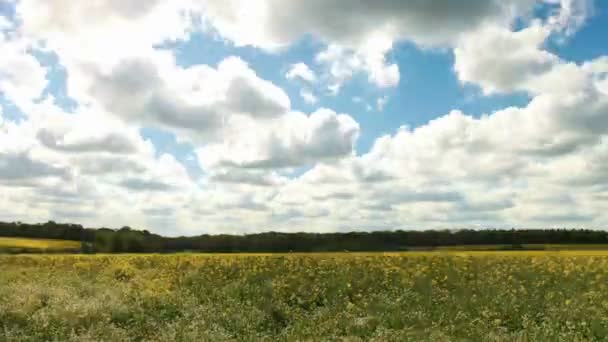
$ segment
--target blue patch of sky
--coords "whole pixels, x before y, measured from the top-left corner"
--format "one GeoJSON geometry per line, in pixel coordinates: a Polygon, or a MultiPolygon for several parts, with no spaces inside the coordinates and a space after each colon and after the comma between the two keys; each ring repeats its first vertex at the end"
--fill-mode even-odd
{"type": "MultiPolygon", "coordinates": [[[[46,69],[46,76],[48,83],[46,87],[39,98],[34,101],[40,101],[44,99],[49,95],[53,96],[56,104],[68,112],[72,112],[77,107],[77,102],[68,97],[66,90],[66,78],[67,76],[65,68],[60,64],[57,55],[53,52],[45,51],[38,49],[31,49],[26,52],[30,54],[46,69]]],[[[14,104],[4,94],[0,93],[0,106],[2,107],[5,118],[16,121],[23,119],[27,116],[14,104]]],[[[0,1],[0,14],[16,25],[20,23],[16,16],[14,4],[0,1]]],[[[13,31],[14,27],[5,30],[7,32],[13,31]]]]}
{"type": "Polygon", "coordinates": [[[413,129],[426,124],[431,120],[444,115],[455,109],[459,109],[468,114],[477,117],[508,106],[523,106],[530,100],[525,94],[482,96],[477,86],[463,86],[458,80],[453,70],[453,56],[448,50],[422,50],[409,43],[400,43],[395,46],[392,58],[399,65],[401,80],[396,88],[383,90],[373,89],[362,80],[355,80],[344,88],[342,94],[331,100],[332,105],[348,112],[359,122],[362,128],[362,133],[358,143],[358,153],[366,153],[380,135],[392,134],[402,125],[413,129]],[[370,99],[374,110],[368,112],[359,104],[352,102],[352,96],[361,95],[366,99],[370,99]],[[375,109],[376,98],[388,94],[389,100],[382,112],[375,109]]]}
{"type": "Polygon", "coordinates": [[[12,3],[9,1],[0,1],[0,15],[5,17],[11,21],[14,21],[16,17],[15,7],[14,3],[12,3]]]}
{"type": "Polygon", "coordinates": [[[284,76],[290,65],[299,62],[304,62],[310,66],[314,65],[314,55],[324,46],[310,37],[304,38],[284,50],[272,53],[248,46],[238,47],[231,43],[214,37],[210,34],[197,32],[193,34],[189,41],[166,45],[164,46],[173,49],[178,64],[185,67],[198,64],[207,64],[215,67],[228,56],[237,56],[249,64],[259,77],[270,81],[285,90],[290,98],[294,109],[301,110],[310,110],[311,106],[307,104],[300,98],[299,93],[301,86],[295,82],[288,82],[284,76]]]}
{"type": "MultiPolygon", "coordinates": [[[[25,117],[24,113],[9,99],[8,99],[4,93],[0,91],[0,107],[2,111],[2,115],[5,120],[18,121],[24,119],[25,117]]],[[[15,21],[15,11],[14,4],[8,2],[0,1],[0,15],[6,18],[10,21],[15,21]]],[[[3,31],[10,31],[10,29],[6,29],[3,31]]]]}
{"type": "Polygon", "coordinates": [[[603,56],[608,56],[608,1],[595,1],[595,5],[591,16],[587,21],[572,37],[568,37],[564,43],[552,40],[548,42],[547,48],[558,55],[565,60],[580,63],[603,56]]]}
{"type": "Polygon", "coordinates": [[[171,154],[180,162],[184,165],[190,176],[194,179],[198,178],[203,172],[199,166],[191,144],[183,142],[178,142],[175,135],[173,133],[160,129],[152,127],[145,127],[140,129],[140,133],[144,139],[148,139],[154,144],[156,152],[156,158],[163,154],[171,154]]]}
{"type": "Polygon", "coordinates": [[[74,111],[78,105],[75,100],[68,96],[66,87],[67,73],[66,69],[59,62],[58,56],[54,52],[50,52],[38,50],[29,51],[40,63],[46,70],[46,76],[48,83],[41,96],[40,99],[44,99],[49,95],[53,96],[56,105],[62,108],[69,113],[74,111]]]}
{"type": "MultiPolygon", "coordinates": [[[[545,48],[565,60],[580,63],[602,56],[608,55],[608,44],[606,44],[606,37],[608,37],[608,1],[600,0],[594,0],[592,4],[589,15],[585,23],[571,37],[564,37],[560,35],[546,41],[545,48]]],[[[558,4],[552,5],[537,5],[533,13],[533,17],[538,19],[545,20],[550,16],[555,14],[559,8],[558,4]]],[[[519,30],[525,27],[529,24],[529,18],[520,18],[514,25],[514,30],[519,30]]]]}
{"type": "Polygon", "coordinates": [[[22,111],[0,91],[0,106],[3,119],[11,121],[18,122],[22,120],[26,117],[22,111]]]}
{"type": "MultiPolygon", "coordinates": [[[[47,85],[38,98],[33,101],[39,102],[52,95],[56,104],[67,112],[73,112],[78,103],[68,96],[66,92],[66,70],[59,62],[55,53],[39,50],[31,50],[27,52],[35,57],[45,70],[46,72],[47,85]]],[[[0,105],[3,109],[3,116],[7,119],[14,121],[18,121],[25,118],[26,114],[11,101],[4,94],[0,92],[0,105]]]]}

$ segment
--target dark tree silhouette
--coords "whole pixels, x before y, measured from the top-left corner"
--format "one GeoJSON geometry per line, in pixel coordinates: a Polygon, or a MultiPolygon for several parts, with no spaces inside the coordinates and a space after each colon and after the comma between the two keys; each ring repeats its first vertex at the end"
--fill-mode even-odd
{"type": "Polygon", "coordinates": [[[270,232],[246,235],[204,235],[188,237],[165,237],[152,233],[125,227],[117,230],[105,228],[96,229],[86,228],[76,224],[66,224],[51,221],[42,224],[8,223],[0,223],[0,236],[74,240],[83,242],[83,252],[113,253],[168,252],[181,252],[185,251],[198,252],[314,252],[337,251],[402,251],[418,249],[429,249],[440,246],[481,245],[493,245],[501,249],[514,249],[529,248],[529,244],[608,244],[608,232],[596,230],[538,229],[483,230],[458,230],[396,231],[334,233],[286,233],[270,232]]]}

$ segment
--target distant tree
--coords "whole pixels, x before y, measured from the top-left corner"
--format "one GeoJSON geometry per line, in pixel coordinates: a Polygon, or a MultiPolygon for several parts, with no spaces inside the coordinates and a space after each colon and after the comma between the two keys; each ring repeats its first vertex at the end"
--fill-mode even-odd
{"type": "Polygon", "coordinates": [[[121,253],[126,251],[125,244],[124,240],[123,239],[122,234],[118,233],[113,233],[112,236],[111,248],[111,252],[116,253],[121,253]]]}

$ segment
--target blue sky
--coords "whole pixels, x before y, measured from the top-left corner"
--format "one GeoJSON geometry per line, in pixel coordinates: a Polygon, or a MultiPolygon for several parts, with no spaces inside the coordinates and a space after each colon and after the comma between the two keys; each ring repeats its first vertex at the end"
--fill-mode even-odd
{"type": "Polygon", "coordinates": [[[559,226],[564,222],[594,228],[608,223],[603,160],[608,154],[604,142],[608,123],[608,3],[588,0],[541,0],[402,3],[381,0],[371,5],[352,4],[345,0],[300,2],[215,0],[134,3],[139,15],[133,15],[131,8],[112,1],[87,2],[0,1],[0,101],[0,189],[5,195],[0,201],[24,203],[0,215],[0,220],[82,220],[90,225],[141,226],[169,235],[230,231],[291,230],[320,231],[450,227],[559,226]],[[567,196],[575,206],[556,200],[567,196]]]}

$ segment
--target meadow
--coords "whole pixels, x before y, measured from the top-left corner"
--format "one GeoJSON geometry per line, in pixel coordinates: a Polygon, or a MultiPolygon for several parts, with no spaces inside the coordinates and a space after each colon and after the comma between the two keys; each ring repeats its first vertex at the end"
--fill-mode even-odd
{"type": "Polygon", "coordinates": [[[13,237],[0,237],[0,253],[45,253],[58,252],[56,253],[65,252],[63,253],[72,252],[77,252],[81,250],[81,243],[77,241],[50,239],[36,239],[13,237]]]}
{"type": "Polygon", "coordinates": [[[458,251],[390,253],[260,254],[90,255],[0,255],[0,341],[261,341],[326,340],[361,341],[598,341],[608,340],[608,251],[584,251],[474,252],[458,251]]]}

